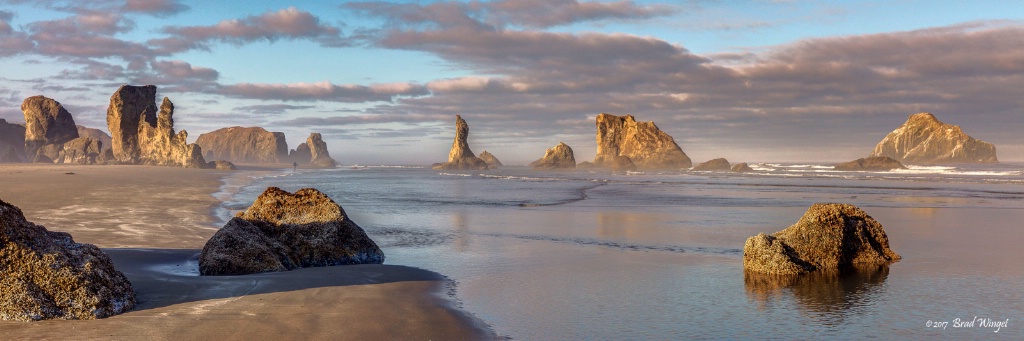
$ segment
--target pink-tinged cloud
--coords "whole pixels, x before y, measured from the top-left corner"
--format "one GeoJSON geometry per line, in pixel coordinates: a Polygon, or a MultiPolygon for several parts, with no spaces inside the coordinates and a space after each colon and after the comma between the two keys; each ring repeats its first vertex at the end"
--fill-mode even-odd
{"type": "Polygon", "coordinates": [[[581,2],[577,0],[498,0],[500,1],[435,2],[424,5],[412,3],[396,3],[376,1],[346,3],[343,7],[349,9],[389,19],[392,25],[406,27],[422,25],[431,25],[440,28],[502,29],[510,26],[532,28],[545,28],[582,22],[614,19],[619,20],[637,20],[673,14],[673,8],[663,5],[642,6],[628,0],[609,2],[581,2]]]}
{"type": "Polygon", "coordinates": [[[307,39],[319,42],[326,46],[340,46],[346,44],[340,36],[340,29],[322,24],[318,18],[310,13],[291,7],[275,12],[267,12],[258,16],[251,16],[240,19],[224,20],[214,25],[206,26],[167,27],[162,30],[171,37],[151,40],[150,43],[160,46],[162,52],[167,53],[178,52],[190,49],[198,49],[209,50],[213,42],[220,42],[234,44],[243,44],[256,41],[268,41],[272,42],[281,39],[307,39]]]}
{"type": "Polygon", "coordinates": [[[189,6],[183,4],[175,0],[127,0],[122,8],[123,11],[142,13],[160,17],[173,15],[188,10],[189,6]]]}
{"type": "Polygon", "coordinates": [[[176,78],[201,80],[206,81],[214,81],[219,77],[219,73],[213,69],[195,66],[183,61],[175,60],[173,61],[156,61],[151,63],[151,67],[153,71],[159,74],[176,78]]]}
{"type": "Polygon", "coordinates": [[[310,83],[271,84],[247,83],[221,86],[217,89],[218,93],[228,96],[243,98],[271,100],[299,101],[314,100],[357,103],[364,102],[389,102],[398,96],[420,96],[428,94],[424,86],[412,84],[405,85],[395,84],[381,84],[368,86],[351,84],[336,85],[326,81],[310,83]]]}

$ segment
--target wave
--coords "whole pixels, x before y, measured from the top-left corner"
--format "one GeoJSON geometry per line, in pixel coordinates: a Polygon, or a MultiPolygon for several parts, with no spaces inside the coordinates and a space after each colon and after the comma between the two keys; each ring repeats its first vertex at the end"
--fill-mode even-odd
{"type": "Polygon", "coordinates": [[[447,176],[452,176],[469,177],[473,176],[473,174],[455,173],[440,172],[438,175],[447,176]]]}

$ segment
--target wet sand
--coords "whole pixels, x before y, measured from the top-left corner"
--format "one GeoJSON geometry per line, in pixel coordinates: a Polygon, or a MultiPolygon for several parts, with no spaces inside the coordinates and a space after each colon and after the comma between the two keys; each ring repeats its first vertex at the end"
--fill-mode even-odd
{"type": "Polygon", "coordinates": [[[221,179],[232,172],[143,166],[95,166],[0,164],[0,198],[22,209],[28,219],[51,230],[69,232],[77,242],[92,243],[104,249],[133,284],[137,293],[137,307],[128,313],[98,320],[84,321],[46,321],[29,323],[0,321],[0,334],[6,339],[52,339],[73,337],[91,339],[478,339],[491,339],[496,337],[481,321],[452,306],[445,278],[437,273],[410,267],[391,265],[364,265],[314,268],[278,273],[212,277],[198,276],[196,260],[204,243],[218,228],[211,213],[218,203],[213,196],[221,184],[221,179]]]}

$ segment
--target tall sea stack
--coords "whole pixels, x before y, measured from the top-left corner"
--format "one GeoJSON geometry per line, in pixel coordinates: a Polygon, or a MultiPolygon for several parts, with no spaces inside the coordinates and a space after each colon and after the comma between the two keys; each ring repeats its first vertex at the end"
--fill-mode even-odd
{"type": "Polygon", "coordinates": [[[432,169],[439,170],[484,170],[488,169],[487,163],[474,155],[469,146],[467,141],[469,134],[469,127],[465,120],[462,119],[460,115],[456,115],[456,134],[449,155],[448,162],[433,165],[432,169]]]}
{"type": "Polygon", "coordinates": [[[994,145],[974,138],[964,133],[959,126],[943,123],[930,113],[918,113],[910,116],[904,124],[887,135],[875,148],[869,157],[890,157],[903,163],[916,164],[975,163],[994,163],[998,162],[994,145]]]}
{"type": "Polygon", "coordinates": [[[601,167],[617,170],[644,169],[676,169],[689,168],[693,165],[690,159],[675,142],[671,136],[661,130],[652,122],[637,122],[632,115],[619,116],[603,113],[596,117],[597,135],[596,133],[597,149],[594,164],[601,167]]]}

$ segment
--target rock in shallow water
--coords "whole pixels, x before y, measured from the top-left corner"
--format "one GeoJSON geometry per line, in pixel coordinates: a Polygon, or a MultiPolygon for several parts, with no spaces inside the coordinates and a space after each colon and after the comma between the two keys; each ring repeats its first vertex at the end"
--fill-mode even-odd
{"type": "Polygon", "coordinates": [[[201,275],[237,275],[253,273],[291,270],[296,268],[353,264],[381,264],[386,256],[358,225],[349,219],[342,207],[318,190],[310,188],[299,190],[293,194],[271,186],[247,209],[231,220],[207,242],[200,256],[199,265],[201,275]]]}
{"type": "Polygon", "coordinates": [[[27,221],[19,208],[0,200],[0,293],[0,319],[6,320],[29,321],[52,319],[95,319],[123,313],[132,309],[135,304],[135,293],[128,279],[120,272],[115,269],[109,257],[94,245],[75,243],[69,233],[48,231],[43,227],[27,221]]]}
{"type": "Polygon", "coordinates": [[[801,219],[795,224],[771,235],[761,234],[748,238],[744,246],[744,266],[746,270],[767,274],[782,275],[804,274],[813,271],[838,272],[857,265],[883,265],[898,261],[901,257],[890,249],[887,237],[881,225],[857,206],[845,204],[824,204],[820,203],[811,206],[801,219]]]}

